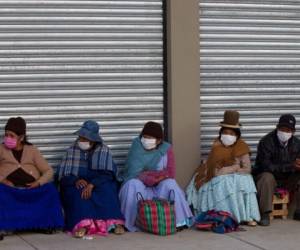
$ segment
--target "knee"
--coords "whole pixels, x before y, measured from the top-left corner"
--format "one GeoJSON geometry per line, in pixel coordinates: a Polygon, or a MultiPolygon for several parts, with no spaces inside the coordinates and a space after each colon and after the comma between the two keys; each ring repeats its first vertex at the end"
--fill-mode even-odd
{"type": "Polygon", "coordinates": [[[125,185],[134,186],[144,185],[143,184],[143,182],[141,180],[137,179],[133,178],[135,179],[131,179],[127,181],[125,185]]]}
{"type": "Polygon", "coordinates": [[[276,185],[276,181],[274,176],[273,174],[268,172],[265,172],[260,175],[262,176],[259,176],[258,184],[259,183],[261,185],[276,185]]]}
{"type": "Polygon", "coordinates": [[[159,185],[159,186],[169,189],[174,189],[174,187],[177,187],[177,183],[175,179],[167,178],[169,179],[166,179],[160,182],[159,185]]]}
{"type": "Polygon", "coordinates": [[[125,183],[123,187],[128,190],[128,189],[133,190],[139,190],[145,188],[145,187],[143,183],[143,182],[138,179],[131,179],[129,180],[125,183]]]}

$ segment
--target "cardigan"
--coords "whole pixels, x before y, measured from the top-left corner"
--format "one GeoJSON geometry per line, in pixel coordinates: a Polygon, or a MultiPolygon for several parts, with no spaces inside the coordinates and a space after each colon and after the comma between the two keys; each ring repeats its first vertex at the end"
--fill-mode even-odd
{"type": "Polygon", "coordinates": [[[0,182],[6,179],[7,176],[19,168],[21,168],[27,173],[34,177],[36,181],[37,181],[42,185],[48,183],[52,179],[53,175],[53,170],[41,154],[39,150],[33,145],[24,145],[22,157],[20,163],[16,160],[11,150],[6,148],[3,144],[0,144],[0,182]]]}

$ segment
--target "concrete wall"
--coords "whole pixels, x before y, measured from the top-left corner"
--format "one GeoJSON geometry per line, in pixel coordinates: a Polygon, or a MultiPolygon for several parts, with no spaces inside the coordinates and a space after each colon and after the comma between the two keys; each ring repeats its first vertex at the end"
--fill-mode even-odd
{"type": "Polygon", "coordinates": [[[185,187],[188,183],[194,171],[200,162],[200,97],[199,42],[199,27],[198,0],[166,0],[167,21],[167,65],[168,91],[168,114],[169,140],[173,145],[176,159],[177,171],[176,179],[181,186],[185,187]]]}

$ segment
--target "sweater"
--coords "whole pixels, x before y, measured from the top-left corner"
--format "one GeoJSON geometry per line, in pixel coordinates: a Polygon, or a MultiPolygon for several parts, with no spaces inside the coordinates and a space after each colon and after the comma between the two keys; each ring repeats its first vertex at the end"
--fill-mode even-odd
{"type": "Polygon", "coordinates": [[[16,160],[11,150],[6,148],[2,143],[0,146],[0,182],[6,179],[7,176],[19,168],[21,168],[27,173],[34,177],[36,181],[37,181],[42,185],[48,182],[52,179],[53,175],[53,169],[52,169],[36,147],[32,145],[24,145],[22,157],[20,163],[16,160]]]}

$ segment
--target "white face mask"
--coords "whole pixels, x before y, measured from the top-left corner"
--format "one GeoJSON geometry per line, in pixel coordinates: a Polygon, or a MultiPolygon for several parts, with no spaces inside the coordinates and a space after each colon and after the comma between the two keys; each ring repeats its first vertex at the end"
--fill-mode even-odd
{"type": "Polygon", "coordinates": [[[288,141],[292,136],[292,133],[285,132],[278,130],[277,131],[277,136],[280,141],[284,143],[288,141]]]}
{"type": "Polygon", "coordinates": [[[237,137],[232,135],[222,134],[220,139],[222,143],[226,146],[230,146],[234,144],[236,141],[237,137]]]}
{"type": "Polygon", "coordinates": [[[89,150],[91,146],[89,142],[86,142],[78,141],[78,145],[80,149],[85,150],[89,150]]]}
{"type": "Polygon", "coordinates": [[[142,137],[141,140],[141,142],[143,146],[146,150],[150,150],[156,148],[157,144],[156,146],[156,139],[150,139],[142,137]]]}

